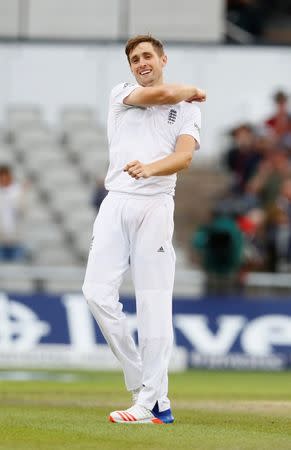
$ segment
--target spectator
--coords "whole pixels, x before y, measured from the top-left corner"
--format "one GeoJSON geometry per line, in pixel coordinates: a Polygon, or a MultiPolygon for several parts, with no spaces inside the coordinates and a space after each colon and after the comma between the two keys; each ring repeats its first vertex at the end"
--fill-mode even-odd
{"type": "Polygon", "coordinates": [[[267,265],[267,255],[265,241],[266,243],[265,228],[266,216],[264,211],[260,208],[252,208],[244,214],[238,216],[236,222],[244,237],[244,261],[242,274],[244,275],[251,270],[258,270],[265,269],[267,265]]]}
{"type": "Polygon", "coordinates": [[[234,272],[238,270],[241,264],[242,240],[242,235],[234,220],[231,217],[223,216],[214,217],[210,224],[202,226],[197,230],[193,237],[192,246],[200,252],[202,256],[202,263],[207,272],[214,272],[222,275],[234,272]]]}
{"type": "Polygon", "coordinates": [[[284,179],[281,188],[280,193],[274,204],[269,211],[269,246],[272,259],[271,264],[273,270],[285,271],[289,271],[291,267],[291,177],[284,179]]]}
{"type": "Polygon", "coordinates": [[[288,96],[285,92],[280,90],[280,91],[276,92],[273,98],[275,104],[276,110],[273,116],[271,117],[265,122],[266,126],[270,128],[279,139],[283,139],[285,134],[291,133],[291,116],[288,111],[288,96]]]}
{"type": "Polygon", "coordinates": [[[264,209],[268,210],[275,202],[280,192],[282,183],[290,174],[290,167],[288,157],[288,153],[282,149],[270,153],[268,157],[260,163],[257,173],[254,176],[249,182],[247,187],[247,191],[258,198],[260,203],[264,209]]]}
{"type": "Polygon", "coordinates": [[[253,176],[257,169],[258,165],[262,158],[262,154],[260,150],[256,148],[255,136],[252,127],[246,123],[232,130],[232,135],[234,140],[233,147],[227,152],[226,161],[227,168],[233,173],[233,180],[232,191],[236,194],[244,194],[246,185],[252,176],[253,176]]]}
{"type": "Polygon", "coordinates": [[[23,211],[24,191],[20,184],[16,183],[13,179],[12,171],[10,167],[2,164],[0,167],[0,260],[5,261],[14,261],[24,259],[25,255],[25,251],[20,239],[20,227],[23,211]]]}
{"type": "Polygon", "coordinates": [[[97,180],[95,189],[93,195],[92,200],[92,204],[98,212],[102,202],[106,196],[108,192],[105,188],[104,184],[104,180],[99,180],[101,179],[97,180]]]}

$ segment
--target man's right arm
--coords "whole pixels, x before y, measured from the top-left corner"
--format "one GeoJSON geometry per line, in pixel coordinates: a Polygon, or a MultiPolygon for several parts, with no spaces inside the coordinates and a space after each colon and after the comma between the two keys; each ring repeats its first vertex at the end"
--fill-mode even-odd
{"type": "Polygon", "coordinates": [[[194,102],[192,101],[202,102],[206,100],[206,93],[194,86],[189,85],[171,84],[165,84],[160,86],[148,87],[139,87],[133,90],[128,96],[124,98],[123,102],[125,105],[136,106],[142,106],[167,105],[176,104],[182,101],[194,102]]]}

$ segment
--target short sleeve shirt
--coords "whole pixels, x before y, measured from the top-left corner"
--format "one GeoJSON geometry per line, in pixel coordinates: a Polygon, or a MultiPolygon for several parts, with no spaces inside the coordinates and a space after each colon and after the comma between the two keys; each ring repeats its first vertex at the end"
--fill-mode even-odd
{"type": "Polygon", "coordinates": [[[163,193],[174,195],[176,182],[176,174],[164,176],[155,176],[144,179],[143,178],[136,180],[123,171],[126,164],[134,160],[138,160],[146,164],[162,159],[174,152],[177,138],[184,134],[191,135],[200,146],[201,113],[199,107],[192,103],[183,102],[173,105],[161,105],[146,107],[128,106],[122,102],[131,92],[140,86],[138,84],[122,83],[113,88],[110,96],[108,120],[107,124],[110,160],[108,172],[105,181],[106,190],[146,195],[153,195],[163,193]]]}

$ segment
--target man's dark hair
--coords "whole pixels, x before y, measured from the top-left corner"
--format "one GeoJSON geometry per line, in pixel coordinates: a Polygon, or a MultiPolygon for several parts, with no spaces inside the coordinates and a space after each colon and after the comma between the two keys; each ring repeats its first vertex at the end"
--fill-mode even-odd
{"type": "Polygon", "coordinates": [[[150,35],[151,34],[147,34],[145,35],[138,35],[128,40],[126,44],[125,51],[129,64],[130,62],[130,54],[135,48],[135,47],[141,43],[147,42],[151,43],[154,48],[159,56],[161,56],[164,54],[164,50],[163,43],[150,35]]]}
{"type": "Polygon", "coordinates": [[[278,103],[283,103],[287,101],[288,100],[288,96],[287,93],[282,90],[280,90],[276,92],[273,97],[275,102],[278,103]]]}
{"type": "Polygon", "coordinates": [[[9,165],[0,165],[0,175],[11,175],[12,173],[12,171],[9,165]]]}

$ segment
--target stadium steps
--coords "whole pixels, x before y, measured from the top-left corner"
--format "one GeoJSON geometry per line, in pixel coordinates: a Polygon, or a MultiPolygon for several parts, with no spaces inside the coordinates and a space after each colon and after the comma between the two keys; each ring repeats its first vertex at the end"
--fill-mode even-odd
{"type": "Polygon", "coordinates": [[[228,175],[216,169],[210,169],[206,168],[200,169],[192,169],[182,172],[178,177],[175,200],[175,237],[177,244],[183,248],[188,254],[190,249],[190,241],[194,231],[198,225],[207,222],[211,215],[212,209],[216,201],[227,188],[229,181],[228,175]]]}

